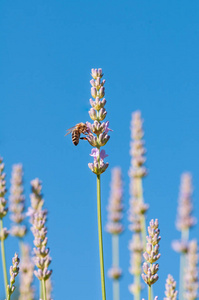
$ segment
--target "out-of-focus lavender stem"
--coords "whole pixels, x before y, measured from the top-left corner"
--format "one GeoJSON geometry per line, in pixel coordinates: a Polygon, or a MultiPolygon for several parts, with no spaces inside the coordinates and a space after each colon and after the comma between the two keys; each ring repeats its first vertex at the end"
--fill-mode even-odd
{"type": "MultiPolygon", "coordinates": [[[[3,271],[4,277],[4,281],[5,291],[6,297],[8,297],[8,293],[7,289],[8,283],[7,271],[6,264],[5,249],[4,244],[4,240],[2,237],[1,242],[1,249],[2,261],[3,271]]],[[[0,219],[0,232],[2,232],[3,228],[3,221],[4,220],[0,219]]]]}
{"type": "MultiPolygon", "coordinates": [[[[181,252],[180,255],[180,267],[179,290],[179,300],[184,300],[184,272],[186,265],[186,256],[187,254],[183,252],[181,252]]],[[[189,228],[185,229],[184,228],[181,232],[181,241],[187,243],[189,239],[189,228]]]]}
{"type": "MultiPolygon", "coordinates": [[[[119,268],[119,238],[118,234],[112,234],[112,266],[118,268],[119,268]]],[[[113,300],[119,300],[120,296],[119,298],[119,281],[118,279],[114,279],[113,282],[113,300]]]]}

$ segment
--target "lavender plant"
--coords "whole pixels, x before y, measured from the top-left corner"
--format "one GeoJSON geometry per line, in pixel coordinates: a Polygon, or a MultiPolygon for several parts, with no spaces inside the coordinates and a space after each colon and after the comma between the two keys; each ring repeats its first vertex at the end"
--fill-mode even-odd
{"type": "Polygon", "coordinates": [[[21,241],[24,236],[25,236],[27,229],[27,228],[23,223],[23,222],[25,218],[25,212],[24,214],[25,208],[25,198],[23,194],[24,189],[23,188],[23,171],[22,164],[15,164],[12,169],[11,186],[10,190],[10,194],[9,201],[10,199],[9,211],[11,212],[11,216],[10,217],[13,222],[12,226],[10,231],[12,235],[18,237],[21,241]]]}
{"type": "Polygon", "coordinates": [[[30,255],[30,248],[28,244],[23,243],[22,246],[22,256],[20,266],[20,283],[19,290],[20,294],[19,296],[19,300],[33,300],[34,298],[34,290],[32,286],[33,280],[34,264],[30,255]]]}
{"type": "Polygon", "coordinates": [[[121,170],[118,166],[112,169],[111,191],[109,200],[108,211],[108,222],[106,226],[106,230],[112,235],[112,265],[111,269],[109,269],[108,273],[109,277],[113,280],[113,300],[119,300],[120,296],[119,295],[119,280],[122,274],[122,272],[119,266],[119,236],[123,231],[123,226],[121,223],[123,206],[122,202],[123,194],[122,180],[121,175],[121,170]]]}
{"type": "Polygon", "coordinates": [[[42,188],[41,181],[37,178],[31,182],[32,189],[31,200],[31,209],[28,211],[31,217],[31,221],[32,225],[31,230],[34,236],[34,242],[35,248],[33,249],[34,253],[34,262],[38,270],[33,271],[35,275],[41,282],[42,287],[40,290],[40,296],[43,300],[47,300],[46,289],[46,280],[48,280],[52,273],[52,270],[49,270],[48,268],[51,262],[51,259],[49,255],[49,248],[47,248],[47,229],[45,226],[47,214],[47,210],[43,210],[44,199],[43,201],[41,192],[42,188]]]}
{"type": "Polygon", "coordinates": [[[146,245],[146,235],[145,214],[147,211],[149,206],[144,203],[143,194],[143,186],[142,179],[147,175],[147,171],[144,165],[146,159],[144,155],[146,151],[144,147],[144,142],[143,140],[144,132],[142,128],[143,126],[143,122],[140,111],[137,111],[132,114],[131,129],[131,136],[132,140],[130,146],[131,164],[129,172],[130,180],[130,199],[129,220],[131,223],[128,228],[133,232],[132,238],[129,244],[130,256],[130,266],[129,271],[134,277],[134,281],[129,287],[130,292],[133,294],[135,299],[139,300],[141,292],[142,287],[140,278],[141,276],[141,272],[142,254],[144,249],[146,245]]]}
{"type": "Polygon", "coordinates": [[[186,256],[188,249],[189,232],[192,227],[196,224],[196,217],[195,219],[192,215],[193,206],[192,201],[193,186],[192,188],[192,177],[190,173],[183,173],[181,177],[181,181],[179,197],[178,211],[176,223],[176,227],[181,233],[181,240],[175,241],[172,244],[174,250],[180,253],[180,280],[179,295],[179,299],[182,300],[184,299],[184,271],[186,267],[186,256]]]}
{"type": "Polygon", "coordinates": [[[159,278],[157,273],[159,269],[159,265],[155,262],[160,258],[159,247],[159,243],[161,238],[159,235],[160,230],[159,229],[158,219],[154,220],[152,219],[148,227],[148,233],[149,235],[145,238],[147,239],[146,250],[143,255],[145,261],[143,264],[143,270],[142,277],[145,282],[148,286],[148,300],[152,300],[151,291],[151,287],[158,279],[159,278]]]}
{"type": "Polygon", "coordinates": [[[108,156],[105,152],[106,151],[101,149],[108,141],[110,137],[108,134],[109,128],[108,129],[109,122],[102,122],[105,118],[107,113],[104,107],[106,103],[105,97],[103,98],[105,94],[105,90],[104,86],[105,80],[101,80],[102,76],[103,76],[102,69],[92,69],[91,74],[93,78],[90,82],[92,86],[91,90],[91,94],[94,99],[90,99],[90,103],[92,107],[89,112],[90,118],[95,122],[92,124],[87,122],[88,131],[89,133],[86,138],[90,144],[94,147],[92,150],[90,155],[94,158],[94,162],[87,164],[93,173],[97,175],[97,200],[98,222],[99,248],[100,256],[101,281],[102,289],[102,299],[106,300],[105,280],[104,275],[104,270],[103,247],[102,231],[101,212],[101,184],[100,177],[103,172],[105,172],[109,164],[104,162],[104,158],[108,156]]]}
{"type": "Polygon", "coordinates": [[[163,299],[166,300],[176,300],[177,298],[177,294],[178,292],[176,290],[176,283],[171,275],[169,274],[166,281],[165,288],[165,296],[167,296],[163,299]]]}
{"type": "Polygon", "coordinates": [[[19,272],[19,267],[18,267],[20,260],[18,257],[18,256],[15,252],[15,255],[12,260],[12,266],[10,268],[10,283],[11,284],[7,285],[7,300],[10,300],[10,298],[15,289],[14,282],[15,284],[15,279],[19,272]]]}
{"type": "Polygon", "coordinates": [[[198,265],[198,249],[197,240],[193,240],[189,242],[187,260],[187,265],[185,269],[184,284],[184,298],[187,300],[196,300],[198,297],[199,282],[198,265]]]}
{"type": "MultiPolygon", "coordinates": [[[[160,257],[159,249],[160,235],[158,220],[151,220],[148,229],[148,236],[146,237],[145,215],[149,206],[143,202],[143,179],[146,175],[147,171],[144,165],[146,158],[143,137],[143,122],[140,111],[132,113],[131,132],[131,166],[129,171],[130,181],[130,210],[129,219],[131,223],[129,227],[133,232],[129,247],[131,253],[130,272],[134,277],[134,281],[129,288],[135,300],[140,300],[142,287],[141,276],[148,287],[148,300],[153,299],[152,286],[158,279],[159,266],[157,262],[160,257]],[[142,274],[142,253],[145,260],[142,274]]],[[[52,271],[49,267],[51,260],[49,252],[46,223],[48,211],[43,208],[44,202],[42,192],[42,182],[37,178],[31,182],[32,192],[30,196],[31,206],[28,211],[30,218],[31,228],[34,238],[34,259],[30,258],[30,248],[25,244],[21,244],[22,256],[20,270],[20,290],[19,300],[35,300],[35,292],[32,286],[33,274],[40,280],[40,300],[51,300],[51,293],[52,289],[51,280],[52,271]],[[37,270],[33,271],[36,264],[37,270]]],[[[102,69],[92,69],[91,74],[93,78],[90,82],[92,86],[91,94],[94,99],[90,99],[91,108],[89,112],[90,117],[94,122],[79,123],[67,132],[73,134],[73,142],[76,146],[80,139],[86,140],[94,147],[91,152],[94,162],[87,165],[97,177],[97,202],[99,246],[102,293],[102,300],[106,300],[106,294],[104,272],[103,246],[101,212],[101,174],[105,172],[109,164],[103,161],[108,156],[105,151],[101,149],[108,141],[110,137],[107,133],[111,130],[108,121],[103,122],[107,113],[105,109],[106,101],[104,97],[105,93],[102,69]],[[81,138],[80,134],[86,134],[81,138]],[[82,126],[81,131],[77,128],[82,126]]],[[[181,233],[181,240],[173,243],[174,249],[181,253],[181,276],[180,299],[194,300],[198,298],[199,279],[198,272],[198,248],[196,240],[189,241],[189,230],[195,225],[196,220],[192,215],[192,179],[190,173],[183,173],[181,181],[178,212],[176,224],[177,228],[181,233]]],[[[119,279],[122,273],[119,264],[119,235],[124,230],[121,223],[123,206],[123,188],[120,168],[113,168],[112,173],[111,191],[108,209],[109,214],[106,229],[112,236],[112,267],[109,271],[109,275],[113,280],[113,300],[119,300],[119,279]]],[[[24,239],[27,228],[23,223],[25,216],[25,200],[23,190],[23,172],[21,163],[13,166],[11,184],[9,208],[12,221],[11,234],[20,240],[24,239]]],[[[9,300],[15,289],[15,279],[19,272],[19,259],[16,253],[13,259],[10,269],[10,280],[9,285],[7,275],[4,242],[8,235],[8,230],[3,227],[3,219],[7,213],[5,194],[6,194],[6,185],[3,161],[0,157],[0,231],[1,249],[6,299],[9,300]]],[[[176,283],[171,275],[168,275],[165,287],[165,300],[177,300],[176,283]]]]}
{"type": "Polygon", "coordinates": [[[4,228],[3,225],[3,218],[7,215],[8,209],[7,207],[6,209],[7,200],[5,199],[5,195],[7,191],[6,188],[6,182],[5,178],[6,174],[4,172],[4,165],[3,160],[0,156],[0,229],[1,247],[1,251],[2,261],[4,280],[4,284],[6,297],[8,298],[8,288],[7,290],[8,282],[7,271],[6,266],[6,262],[5,249],[4,242],[5,240],[8,236],[8,232],[7,228],[4,228]]]}

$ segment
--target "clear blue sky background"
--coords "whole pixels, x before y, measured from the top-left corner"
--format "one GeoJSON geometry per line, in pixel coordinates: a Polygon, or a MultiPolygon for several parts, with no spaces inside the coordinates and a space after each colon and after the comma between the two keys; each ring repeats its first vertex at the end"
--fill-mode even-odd
{"type": "MultiPolygon", "coordinates": [[[[145,201],[150,204],[147,223],[151,218],[159,218],[162,239],[161,243],[160,278],[154,288],[154,294],[162,298],[166,276],[169,272],[178,280],[179,256],[170,249],[171,240],[180,237],[174,226],[180,176],[183,171],[190,171],[193,175],[194,187],[195,215],[198,216],[199,206],[199,158],[198,120],[199,110],[199,4],[198,0],[188,1],[150,1],[146,0],[134,1],[110,1],[12,0],[1,0],[0,9],[0,154],[4,157],[9,188],[10,173],[12,164],[22,162],[25,170],[25,187],[28,204],[30,190],[29,181],[38,176],[43,182],[43,192],[45,196],[45,206],[49,211],[48,227],[53,269],[54,299],[88,300],[101,299],[101,292],[98,248],[95,175],[88,169],[87,164],[93,160],[89,155],[91,148],[88,143],[82,141],[78,147],[73,147],[70,137],[64,138],[65,130],[77,123],[89,120],[88,112],[89,108],[91,68],[102,67],[106,81],[107,117],[113,130],[110,141],[105,148],[109,156],[110,167],[102,177],[102,203],[103,227],[106,222],[106,207],[109,194],[110,170],[118,164],[122,167],[125,184],[125,206],[128,211],[129,189],[128,169],[130,161],[129,152],[131,112],[140,109],[144,119],[145,136],[147,151],[147,167],[150,173],[144,182],[145,201]]],[[[128,242],[131,235],[127,228],[128,222],[125,214],[125,232],[121,237],[120,261],[124,274],[121,284],[121,299],[125,300],[132,299],[127,286],[133,281],[128,272],[129,262],[128,242]]],[[[106,271],[111,265],[111,240],[109,235],[104,232],[105,266],[106,271]]],[[[11,256],[17,248],[17,243],[10,238],[6,242],[8,265],[11,261],[11,256]]],[[[111,280],[106,278],[108,300],[112,298],[111,280]]],[[[197,226],[191,233],[192,238],[199,235],[197,226]]],[[[2,294],[3,286],[1,281],[0,289],[2,294]]],[[[28,238],[31,242],[31,232],[28,238]]]]}

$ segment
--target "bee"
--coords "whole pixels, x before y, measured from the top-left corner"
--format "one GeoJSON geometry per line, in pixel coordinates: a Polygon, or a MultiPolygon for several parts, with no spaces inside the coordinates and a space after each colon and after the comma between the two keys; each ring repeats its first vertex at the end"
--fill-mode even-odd
{"type": "Polygon", "coordinates": [[[87,139],[84,137],[80,137],[81,133],[87,135],[88,133],[88,129],[86,124],[81,122],[82,123],[79,123],[72,127],[68,129],[67,128],[67,133],[64,135],[66,136],[71,133],[72,135],[72,141],[75,146],[77,146],[79,142],[79,139],[84,139],[82,140],[86,139],[85,140],[87,139]]]}

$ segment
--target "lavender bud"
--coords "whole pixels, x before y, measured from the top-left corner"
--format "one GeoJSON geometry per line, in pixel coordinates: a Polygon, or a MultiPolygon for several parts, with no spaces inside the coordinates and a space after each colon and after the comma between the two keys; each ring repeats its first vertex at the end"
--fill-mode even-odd
{"type": "Polygon", "coordinates": [[[158,225],[158,220],[156,219],[155,221],[153,220],[150,221],[150,225],[148,229],[149,236],[147,236],[147,241],[146,250],[143,254],[143,258],[144,257],[146,261],[143,265],[143,270],[145,274],[142,274],[142,277],[145,282],[146,283],[150,286],[155,283],[158,279],[158,275],[156,274],[159,269],[159,265],[153,263],[155,262],[159,259],[160,255],[159,250],[159,246],[158,244],[160,240],[159,233],[158,225]]]}
{"type": "Polygon", "coordinates": [[[94,108],[91,108],[89,112],[89,115],[92,120],[97,120],[96,110],[95,112],[94,108]]]}
{"type": "Polygon", "coordinates": [[[110,136],[105,133],[101,133],[99,136],[99,138],[98,143],[100,147],[105,145],[108,141],[110,138],[110,136]]]}
{"type": "Polygon", "coordinates": [[[90,135],[86,135],[88,136],[86,137],[91,146],[96,147],[98,146],[97,139],[97,137],[91,134],[88,134],[90,135]]]}
{"type": "Polygon", "coordinates": [[[93,98],[96,98],[97,96],[97,89],[94,87],[92,87],[91,90],[91,94],[93,98]]]}
{"type": "Polygon", "coordinates": [[[105,93],[105,88],[103,87],[102,86],[99,90],[99,97],[100,99],[104,97],[105,93]]]}
{"type": "Polygon", "coordinates": [[[105,118],[107,114],[106,110],[103,108],[102,107],[99,111],[98,119],[99,121],[103,121],[105,118]]]}

